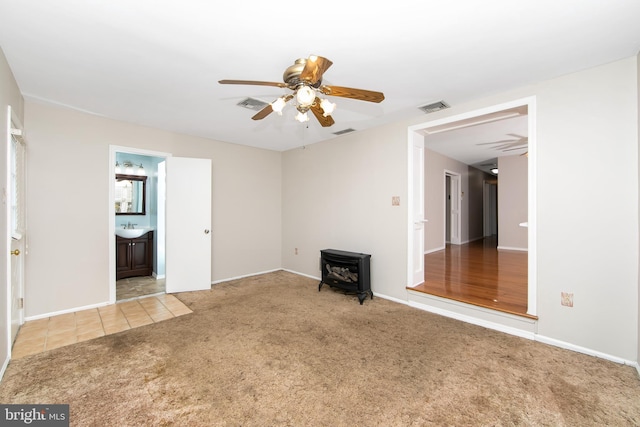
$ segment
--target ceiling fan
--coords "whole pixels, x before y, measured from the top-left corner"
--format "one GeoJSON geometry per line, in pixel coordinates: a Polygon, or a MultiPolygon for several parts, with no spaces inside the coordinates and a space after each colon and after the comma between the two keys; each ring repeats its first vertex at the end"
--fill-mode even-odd
{"type": "Polygon", "coordinates": [[[494,141],[493,142],[479,143],[476,145],[492,145],[494,149],[498,150],[507,151],[515,150],[527,147],[528,139],[529,137],[511,133],[509,135],[516,139],[509,139],[494,141]]]}
{"type": "MultiPolygon", "coordinates": [[[[477,144],[478,145],[493,145],[492,149],[500,150],[504,152],[517,150],[526,149],[528,145],[528,138],[529,137],[511,133],[507,134],[517,139],[509,139],[477,144]]],[[[520,155],[524,156],[528,155],[528,151],[520,155]]]]}
{"type": "Polygon", "coordinates": [[[295,106],[298,111],[296,118],[301,123],[309,120],[307,113],[309,109],[323,127],[329,127],[335,123],[330,114],[334,111],[336,105],[327,99],[320,99],[318,94],[341,97],[378,103],[384,100],[384,94],[380,92],[330,85],[322,85],[322,76],[333,63],[329,59],[318,56],[312,55],[307,58],[297,59],[294,64],[288,67],[283,74],[283,83],[263,81],[235,80],[220,80],[219,84],[230,84],[272,86],[289,89],[294,92],[278,98],[265,107],[252,117],[253,120],[261,120],[274,111],[281,115],[283,109],[287,102],[295,98],[295,106]]]}

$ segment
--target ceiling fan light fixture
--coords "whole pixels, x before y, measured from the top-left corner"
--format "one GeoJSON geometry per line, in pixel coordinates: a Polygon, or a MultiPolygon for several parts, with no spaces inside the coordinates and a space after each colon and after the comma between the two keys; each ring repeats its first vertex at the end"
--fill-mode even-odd
{"type": "Polygon", "coordinates": [[[316,97],[315,91],[310,87],[306,85],[302,85],[304,86],[299,87],[296,93],[296,100],[298,104],[304,107],[308,107],[312,105],[316,97]]]}
{"type": "Polygon", "coordinates": [[[303,123],[309,121],[309,119],[308,115],[306,111],[305,112],[299,111],[295,118],[298,122],[303,123]]]}
{"type": "Polygon", "coordinates": [[[293,92],[281,97],[268,104],[264,103],[260,108],[254,108],[252,101],[251,108],[247,102],[242,102],[238,104],[252,109],[259,109],[258,113],[251,117],[252,120],[262,120],[274,111],[282,116],[282,111],[286,103],[295,98],[294,108],[298,110],[297,121],[304,122],[309,120],[308,113],[309,109],[322,127],[330,127],[335,123],[330,114],[336,109],[336,104],[319,98],[319,94],[377,103],[382,102],[385,98],[382,92],[338,86],[322,85],[323,74],[334,64],[329,59],[315,55],[311,55],[307,58],[297,59],[294,64],[286,68],[283,77],[283,83],[279,82],[244,80],[219,80],[218,84],[234,84],[264,86],[270,86],[288,89],[293,92]]]}
{"type": "Polygon", "coordinates": [[[331,102],[327,99],[322,99],[320,106],[322,108],[323,112],[323,116],[326,117],[330,115],[335,111],[336,105],[336,104],[331,102]]]}
{"type": "Polygon", "coordinates": [[[282,111],[286,104],[284,97],[281,97],[277,99],[271,104],[272,110],[278,114],[278,115],[282,115],[282,111]]]}

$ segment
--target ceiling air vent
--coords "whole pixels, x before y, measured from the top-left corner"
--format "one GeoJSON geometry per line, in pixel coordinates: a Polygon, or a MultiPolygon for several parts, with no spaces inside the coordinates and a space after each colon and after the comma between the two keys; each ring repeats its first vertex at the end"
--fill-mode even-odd
{"type": "Polygon", "coordinates": [[[239,106],[249,109],[259,111],[261,110],[268,105],[268,103],[257,99],[251,98],[247,98],[236,104],[239,106]]]}
{"type": "Polygon", "coordinates": [[[335,135],[342,135],[348,133],[353,132],[356,130],[352,128],[348,128],[343,130],[342,130],[332,133],[335,135]]]}
{"type": "Polygon", "coordinates": [[[439,101],[430,104],[419,107],[418,108],[422,111],[427,114],[435,112],[444,109],[451,107],[448,104],[443,101],[439,101]]]}

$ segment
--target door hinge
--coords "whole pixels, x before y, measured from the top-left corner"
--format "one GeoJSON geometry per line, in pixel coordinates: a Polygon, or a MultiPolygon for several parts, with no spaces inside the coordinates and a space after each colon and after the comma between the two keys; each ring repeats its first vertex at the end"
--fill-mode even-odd
{"type": "Polygon", "coordinates": [[[19,298],[19,302],[18,302],[20,310],[21,309],[25,308],[24,307],[24,298],[19,298]]]}

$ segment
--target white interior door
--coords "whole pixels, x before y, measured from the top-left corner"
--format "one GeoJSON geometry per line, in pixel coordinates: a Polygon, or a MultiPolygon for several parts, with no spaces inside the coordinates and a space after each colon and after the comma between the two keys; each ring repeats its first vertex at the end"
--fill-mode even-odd
{"type": "Polygon", "coordinates": [[[446,176],[450,176],[450,242],[457,245],[461,244],[461,179],[460,175],[451,173],[446,173],[445,180],[446,181],[446,176]]]}
{"type": "Polygon", "coordinates": [[[427,221],[424,217],[425,213],[424,196],[424,144],[422,140],[416,138],[413,143],[413,178],[413,193],[412,197],[413,205],[413,228],[412,269],[412,285],[416,286],[424,282],[424,242],[425,224],[427,221]]]}
{"type": "Polygon", "coordinates": [[[166,197],[166,293],[172,293],[210,289],[211,283],[211,159],[167,157],[166,197]]]}
{"type": "Polygon", "coordinates": [[[15,341],[19,328],[24,322],[23,306],[24,284],[24,258],[26,250],[25,237],[26,225],[25,188],[26,152],[21,127],[13,116],[9,108],[9,118],[11,125],[9,155],[10,164],[8,190],[8,204],[10,211],[8,216],[10,221],[9,234],[10,261],[8,262],[11,287],[10,305],[11,343],[15,341]]]}

